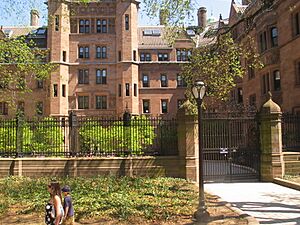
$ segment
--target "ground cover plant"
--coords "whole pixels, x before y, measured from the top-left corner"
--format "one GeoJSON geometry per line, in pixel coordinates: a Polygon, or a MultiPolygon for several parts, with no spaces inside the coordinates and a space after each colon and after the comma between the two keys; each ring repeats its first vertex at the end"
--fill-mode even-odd
{"type": "MultiPolygon", "coordinates": [[[[124,177],[120,178],[110,177],[96,177],[94,178],[71,178],[57,179],[62,184],[67,184],[71,186],[74,205],[76,213],[76,224],[192,224],[192,216],[197,208],[198,198],[197,187],[193,184],[182,179],[170,178],[132,178],[124,177]]],[[[7,224],[43,224],[43,214],[44,206],[48,199],[49,195],[46,190],[46,186],[50,179],[46,178],[33,179],[22,177],[8,177],[0,180],[0,221],[4,221],[7,224]]],[[[212,221],[207,224],[247,224],[247,221],[231,210],[220,203],[215,196],[207,195],[207,201],[208,209],[211,214],[212,221]]]]}

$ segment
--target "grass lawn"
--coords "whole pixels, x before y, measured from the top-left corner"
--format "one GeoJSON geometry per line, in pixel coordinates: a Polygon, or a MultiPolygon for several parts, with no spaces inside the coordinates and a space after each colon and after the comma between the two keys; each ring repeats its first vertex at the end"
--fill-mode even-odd
{"type": "MultiPolygon", "coordinates": [[[[68,184],[72,189],[71,193],[73,200],[75,211],[76,224],[194,224],[191,217],[197,208],[198,199],[197,186],[182,179],[168,178],[133,178],[125,177],[121,178],[111,177],[96,177],[94,178],[73,178],[57,179],[63,185],[68,184]]],[[[34,179],[23,177],[8,177],[0,180],[0,220],[5,224],[28,224],[43,224],[44,207],[49,198],[49,194],[46,187],[50,180],[49,178],[38,178],[34,179]]],[[[210,222],[207,224],[247,224],[246,220],[220,202],[216,196],[206,195],[207,204],[210,215],[210,222]]]]}

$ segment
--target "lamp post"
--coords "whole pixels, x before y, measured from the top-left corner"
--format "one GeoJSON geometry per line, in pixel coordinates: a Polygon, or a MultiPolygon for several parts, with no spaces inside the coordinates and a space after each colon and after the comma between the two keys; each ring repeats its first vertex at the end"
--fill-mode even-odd
{"type": "Polygon", "coordinates": [[[204,189],[203,168],[203,157],[202,140],[201,135],[202,137],[202,121],[201,123],[202,115],[202,108],[201,108],[206,89],[204,82],[200,81],[201,80],[196,80],[194,83],[192,90],[192,93],[195,99],[196,99],[198,112],[198,132],[199,162],[199,203],[198,208],[194,215],[197,221],[202,221],[206,219],[208,215],[208,213],[206,210],[205,200],[204,193],[204,189]]]}

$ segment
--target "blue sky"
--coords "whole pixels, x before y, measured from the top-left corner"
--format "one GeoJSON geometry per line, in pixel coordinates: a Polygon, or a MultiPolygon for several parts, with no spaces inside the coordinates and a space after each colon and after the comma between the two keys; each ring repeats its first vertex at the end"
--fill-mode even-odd
{"type": "MultiPolygon", "coordinates": [[[[41,14],[41,20],[40,25],[46,25],[47,18],[46,5],[44,4],[45,0],[31,0],[24,4],[24,0],[1,0],[0,7],[0,25],[7,26],[24,26],[29,25],[30,16],[30,9],[35,8],[39,10],[41,14]]],[[[197,25],[196,19],[197,9],[200,7],[205,6],[207,9],[208,18],[212,16],[219,19],[219,14],[223,14],[223,18],[227,18],[229,14],[231,0],[197,0],[195,4],[195,10],[193,14],[194,16],[194,21],[190,21],[191,25],[197,25]]],[[[139,18],[139,25],[157,25],[158,20],[151,20],[144,15],[141,10],[139,18]]],[[[141,9],[143,9],[143,5],[141,5],[141,9]]]]}

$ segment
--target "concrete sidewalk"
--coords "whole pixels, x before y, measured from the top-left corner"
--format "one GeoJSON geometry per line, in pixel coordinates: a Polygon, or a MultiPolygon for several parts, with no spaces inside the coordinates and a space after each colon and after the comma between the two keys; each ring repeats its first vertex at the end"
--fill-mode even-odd
{"type": "Polygon", "coordinates": [[[292,225],[300,225],[300,191],[298,191],[288,188],[272,183],[254,182],[252,183],[213,183],[205,184],[205,191],[217,195],[223,200],[240,209],[251,216],[255,217],[261,224],[269,224],[292,225]]]}

